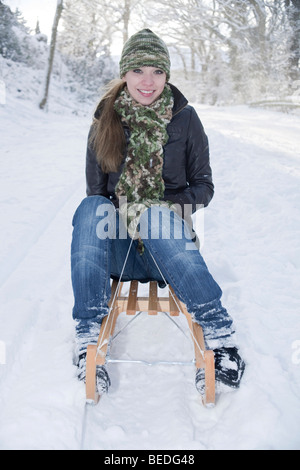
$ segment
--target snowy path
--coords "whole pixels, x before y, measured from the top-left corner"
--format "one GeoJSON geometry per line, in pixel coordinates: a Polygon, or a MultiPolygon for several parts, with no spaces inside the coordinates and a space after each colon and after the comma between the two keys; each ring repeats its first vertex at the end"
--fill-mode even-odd
{"type": "MultiPolygon", "coordinates": [[[[113,384],[110,393],[102,398],[99,406],[90,410],[85,445],[89,449],[293,449],[300,448],[300,402],[299,237],[300,233],[299,202],[300,191],[299,118],[245,107],[231,108],[198,107],[199,113],[210,139],[216,195],[205,213],[205,238],[202,252],[212,272],[224,291],[223,301],[235,320],[242,352],[248,364],[243,384],[239,392],[221,396],[213,410],[203,408],[195,389],[193,367],[125,365],[109,364],[113,384]]],[[[2,133],[0,171],[1,178],[0,207],[2,226],[0,237],[0,345],[5,345],[6,361],[0,359],[0,449],[80,449],[85,390],[77,381],[72,363],[73,323],[71,318],[72,298],[69,261],[72,215],[85,193],[84,156],[89,119],[67,115],[43,114],[24,101],[12,100],[0,109],[2,133]]],[[[155,318],[141,317],[115,343],[115,352],[139,358],[161,359],[190,357],[191,345],[164,316],[155,318]]]]}

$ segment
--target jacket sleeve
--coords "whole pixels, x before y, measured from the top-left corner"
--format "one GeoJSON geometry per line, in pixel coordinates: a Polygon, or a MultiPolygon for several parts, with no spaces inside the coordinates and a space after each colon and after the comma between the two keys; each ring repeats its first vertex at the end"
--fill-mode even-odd
{"type": "Polygon", "coordinates": [[[101,195],[106,197],[110,197],[107,190],[108,174],[103,173],[97,161],[95,152],[91,147],[89,143],[89,138],[88,141],[86,155],[86,190],[87,196],[97,195],[101,195]]]}
{"type": "Polygon", "coordinates": [[[187,181],[189,186],[185,191],[193,205],[202,204],[206,207],[212,199],[214,192],[214,187],[212,179],[212,171],[210,165],[209,145],[207,136],[205,132],[202,124],[194,108],[192,108],[187,141],[187,181]]]}
{"type": "Polygon", "coordinates": [[[186,170],[187,186],[183,191],[167,196],[167,199],[180,205],[183,211],[185,205],[189,205],[193,214],[197,209],[197,205],[202,205],[206,207],[212,199],[214,192],[214,187],[212,179],[212,173],[210,165],[208,137],[206,135],[202,124],[194,108],[191,107],[190,119],[187,131],[186,144],[186,170]]]}

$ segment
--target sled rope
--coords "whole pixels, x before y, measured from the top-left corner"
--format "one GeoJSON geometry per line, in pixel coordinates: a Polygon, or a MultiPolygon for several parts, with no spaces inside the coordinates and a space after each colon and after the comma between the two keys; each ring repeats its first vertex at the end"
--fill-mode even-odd
{"type": "Polygon", "coordinates": [[[121,333],[134,321],[141,315],[142,311],[140,311],[130,320],[116,333],[112,336],[111,341],[114,341],[117,336],[121,333]]]}
{"type": "MultiPolygon", "coordinates": [[[[136,225],[132,238],[123,264],[122,269],[118,282],[117,287],[115,291],[114,296],[111,303],[107,317],[106,323],[102,333],[100,341],[97,349],[96,358],[97,360],[98,355],[102,355],[101,349],[105,343],[106,342],[102,340],[106,332],[108,323],[109,323],[108,320],[114,307],[116,298],[119,294],[120,289],[121,281],[127,262],[129,255],[137,229],[136,225]]],[[[110,338],[112,327],[112,322],[110,322],[110,328],[108,337],[109,336],[110,338]]]]}
{"type": "MultiPolygon", "coordinates": [[[[164,276],[162,272],[155,259],[150,250],[149,251],[151,256],[165,284],[167,285],[168,289],[169,292],[181,314],[183,314],[181,307],[178,303],[177,300],[172,291],[169,287],[169,285],[164,276]]],[[[205,354],[204,356],[204,352],[201,347],[192,330],[191,328],[191,335],[204,361],[205,354]]],[[[172,320],[168,313],[165,312],[168,317],[172,320]]]]}

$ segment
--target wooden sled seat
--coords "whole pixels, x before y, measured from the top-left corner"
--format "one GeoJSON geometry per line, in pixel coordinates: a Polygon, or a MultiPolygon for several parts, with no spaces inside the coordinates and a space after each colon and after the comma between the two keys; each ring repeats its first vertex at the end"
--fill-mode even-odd
{"type": "Polygon", "coordinates": [[[114,280],[112,283],[112,290],[110,304],[110,313],[102,322],[97,345],[89,345],[87,349],[86,378],[86,398],[89,403],[97,404],[100,398],[96,390],[96,366],[105,364],[107,359],[108,349],[113,336],[116,323],[119,314],[125,311],[127,315],[134,315],[138,312],[148,312],[149,315],[155,315],[159,312],[168,312],[170,316],[177,316],[181,313],[185,315],[187,321],[194,345],[195,363],[196,368],[203,368],[205,371],[205,395],[202,399],[205,406],[213,406],[215,402],[215,377],[214,354],[212,350],[206,350],[204,340],[203,332],[200,325],[192,321],[191,315],[187,311],[186,306],[179,300],[170,285],[169,288],[169,297],[158,297],[158,286],[156,281],[149,282],[149,297],[138,297],[138,288],[139,282],[135,280],[131,281],[130,288],[128,296],[122,296],[122,291],[123,283],[120,284],[118,293],[118,281],[114,280]]]}

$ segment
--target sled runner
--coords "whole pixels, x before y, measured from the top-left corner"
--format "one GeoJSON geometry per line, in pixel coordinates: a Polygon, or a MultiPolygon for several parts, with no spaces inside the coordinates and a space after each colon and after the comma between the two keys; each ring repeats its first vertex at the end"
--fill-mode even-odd
{"type": "Polygon", "coordinates": [[[115,279],[112,283],[112,291],[110,303],[110,313],[103,320],[101,327],[97,345],[88,345],[87,351],[86,370],[86,400],[90,403],[97,404],[100,397],[96,390],[96,366],[104,365],[107,361],[108,355],[108,350],[113,336],[116,323],[119,314],[125,312],[129,315],[135,315],[139,312],[148,312],[149,315],[155,315],[159,312],[166,312],[171,316],[185,315],[194,345],[195,359],[195,367],[205,369],[205,395],[202,399],[205,406],[213,406],[215,401],[215,375],[214,352],[211,350],[206,350],[201,326],[193,321],[184,304],[179,300],[170,285],[169,288],[169,297],[158,297],[158,286],[156,281],[149,282],[149,297],[138,297],[138,281],[134,280],[130,283],[129,296],[122,296],[122,289],[123,283],[118,283],[115,279]]]}

